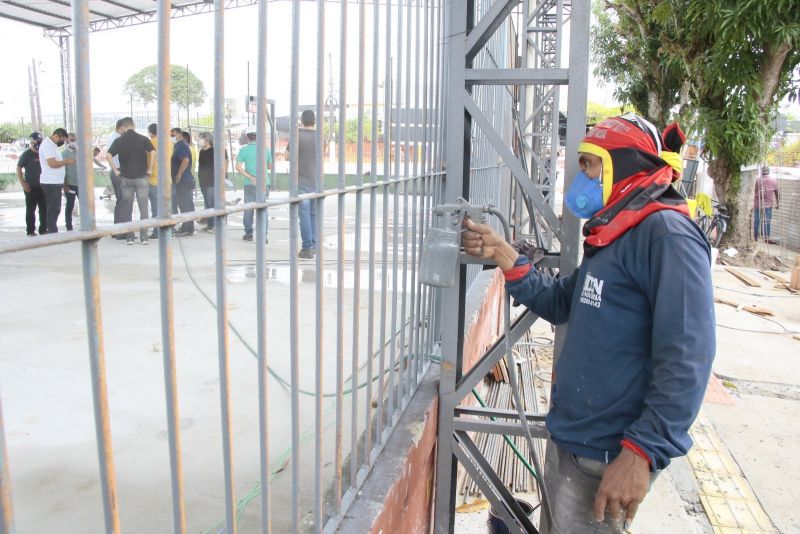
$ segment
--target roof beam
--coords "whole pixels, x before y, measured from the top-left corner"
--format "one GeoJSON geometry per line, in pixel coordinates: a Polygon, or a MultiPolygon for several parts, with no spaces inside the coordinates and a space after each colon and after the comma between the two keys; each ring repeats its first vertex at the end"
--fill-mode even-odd
{"type": "MultiPolygon", "coordinates": [[[[46,16],[63,20],[71,23],[71,18],[52,13],[22,4],[12,1],[8,0],[4,0],[5,4],[25,10],[40,14],[46,16]]],[[[4,17],[7,15],[3,15],[4,17]]]]}
{"type": "Polygon", "coordinates": [[[50,26],[36,22],[35,22],[18,17],[6,14],[1,14],[0,18],[4,18],[25,24],[33,25],[39,27],[43,28],[46,30],[50,30],[54,29],[50,26]]]}
{"type": "Polygon", "coordinates": [[[101,0],[102,2],[134,12],[141,13],[139,14],[143,14],[146,12],[140,9],[112,0],[101,0]]]}
{"type": "MultiPolygon", "coordinates": [[[[64,0],[48,0],[52,3],[64,6],[69,8],[71,7],[71,3],[64,0]]],[[[88,11],[92,14],[108,18],[115,16],[107,13],[99,12],[91,9],[88,11]]]]}

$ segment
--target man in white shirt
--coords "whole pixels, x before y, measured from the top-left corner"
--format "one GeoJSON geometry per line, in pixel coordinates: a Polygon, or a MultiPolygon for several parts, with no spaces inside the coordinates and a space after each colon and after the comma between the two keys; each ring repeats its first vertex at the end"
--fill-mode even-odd
{"type": "Polygon", "coordinates": [[[65,166],[74,164],[74,159],[63,160],[60,148],[67,140],[68,134],[64,128],[58,128],[47,138],[42,141],[39,150],[39,157],[41,168],[40,184],[44,191],[47,210],[46,219],[47,233],[58,233],[57,223],[61,210],[62,193],[65,182],[65,166]]]}

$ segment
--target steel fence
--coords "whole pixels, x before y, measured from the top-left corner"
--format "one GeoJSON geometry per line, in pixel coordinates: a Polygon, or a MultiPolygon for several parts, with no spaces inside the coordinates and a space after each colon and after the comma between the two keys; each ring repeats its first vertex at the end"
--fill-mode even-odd
{"type": "MultiPolygon", "coordinates": [[[[441,0],[398,0],[391,2],[317,2],[317,118],[322,119],[325,78],[325,19],[339,16],[339,138],[343,140],[348,82],[357,84],[359,119],[357,185],[345,186],[344,143],[339,145],[338,187],[325,189],[323,182],[322,127],[317,127],[317,173],[315,191],[299,190],[299,150],[291,150],[289,198],[268,200],[266,192],[266,162],[259,157],[256,201],[226,206],[223,150],[215,150],[214,208],[185,213],[171,213],[170,167],[165,150],[158,153],[158,217],[98,227],[93,194],[80,194],[80,230],[0,243],[0,255],[65,244],[81,246],[89,358],[105,532],[121,532],[106,378],[103,314],[98,243],[106,237],[147,228],[170,229],[183,222],[209,218],[215,219],[216,331],[220,389],[219,394],[224,472],[225,532],[236,533],[238,508],[232,454],[235,433],[232,428],[229,303],[225,270],[228,258],[227,217],[250,209],[256,212],[255,257],[256,284],[261,530],[301,531],[301,459],[300,395],[314,398],[314,427],[317,438],[313,460],[313,531],[333,531],[354,499],[426,371],[436,344],[437,291],[422,285],[416,275],[421,243],[432,222],[431,211],[443,192],[443,73],[441,0]],[[317,238],[314,334],[316,378],[313,392],[300,388],[298,218],[301,203],[310,202],[322,215],[326,202],[336,201],[336,344],[325,343],[323,275],[325,251],[321,244],[325,230],[321,216],[316,219],[317,238]],[[272,379],[266,329],[268,305],[287,309],[289,321],[291,452],[291,506],[287,509],[273,507],[269,445],[271,408],[268,393],[272,379]],[[268,207],[289,205],[289,302],[274,302],[267,293],[265,244],[268,207]],[[323,391],[323,356],[335,352],[336,386],[334,394],[323,391]],[[387,131],[381,173],[377,153],[378,120],[390,125],[390,115],[415,122],[393,122],[393,131],[387,131]],[[335,430],[332,442],[326,442],[324,397],[335,399],[335,430]],[[370,173],[364,168],[364,109],[371,104],[370,173]],[[387,151],[393,142],[420,154],[420,158],[391,159],[387,151]],[[327,447],[335,448],[333,478],[325,477],[322,458],[327,447]],[[345,294],[345,264],[353,261],[353,292],[345,294]],[[348,80],[348,62],[357,57],[358,78],[348,80]],[[345,219],[345,199],[356,205],[352,224],[345,219]],[[358,32],[358,50],[348,49],[347,33],[358,32]],[[354,245],[348,250],[345,231],[349,224],[355,233],[354,245]],[[418,140],[418,113],[407,110],[422,110],[422,140],[418,140]],[[359,312],[366,289],[366,322],[359,312]],[[352,354],[345,354],[346,339],[352,337],[352,354]],[[352,306],[352,320],[346,321],[346,306],[352,306]],[[366,280],[362,279],[361,264],[366,263],[366,280]],[[366,334],[366,351],[359,348],[366,334]]],[[[159,231],[158,243],[161,328],[174,533],[187,531],[182,453],[176,362],[182,352],[175,339],[172,259],[175,240],[169,231],[159,231]]],[[[72,1],[78,154],[90,154],[93,140],[90,87],[89,0],[72,1]]],[[[171,0],[158,0],[158,146],[169,143],[171,0]]],[[[258,1],[257,139],[259,155],[267,148],[267,65],[267,26],[270,1],[258,1]]],[[[224,139],[225,0],[214,0],[214,138],[224,139]]],[[[0,532],[14,532],[8,448],[0,415],[0,532]]],[[[291,30],[290,117],[298,117],[301,0],[292,0],[291,30]]],[[[91,157],[77,157],[80,191],[95,190],[91,157]]],[[[290,146],[298,147],[298,128],[291,128],[290,146]]]]}

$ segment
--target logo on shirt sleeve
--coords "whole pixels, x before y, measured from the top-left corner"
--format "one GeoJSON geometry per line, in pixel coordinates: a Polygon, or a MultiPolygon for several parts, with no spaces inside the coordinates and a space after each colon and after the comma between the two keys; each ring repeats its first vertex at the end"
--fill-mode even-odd
{"type": "Polygon", "coordinates": [[[602,292],[604,281],[592,276],[590,272],[587,272],[579,301],[584,304],[597,308],[600,307],[602,300],[602,292]]]}

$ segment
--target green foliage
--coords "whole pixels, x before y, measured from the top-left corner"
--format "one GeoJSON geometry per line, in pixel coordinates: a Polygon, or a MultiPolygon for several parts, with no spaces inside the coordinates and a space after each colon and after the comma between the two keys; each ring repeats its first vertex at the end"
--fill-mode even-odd
{"type": "Polygon", "coordinates": [[[592,28],[592,55],[595,66],[595,75],[616,85],[615,97],[652,122],[662,127],[669,121],[672,110],[680,101],[680,91],[685,78],[685,70],[678,60],[663,49],[663,38],[676,32],[669,0],[652,0],[645,2],[634,0],[620,0],[614,1],[596,0],[593,7],[597,23],[592,28]]]}
{"type": "Polygon", "coordinates": [[[771,165],[778,165],[788,167],[800,166],[800,139],[792,143],[782,146],[776,150],[772,150],[768,153],[767,162],[771,165]]]}
{"type": "MultiPolygon", "coordinates": [[[[13,122],[8,122],[0,124],[0,142],[8,143],[21,138],[27,138],[34,130],[31,123],[13,122]]],[[[62,124],[50,123],[42,125],[40,133],[46,136],[53,132],[56,129],[64,126],[62,124]]]]}
{"type": "Polygon", "coordinates": [[[740,190],[739,168],[763,160],[768,147],[778,103],[785,97],[796,100],[800,91],[800,8],[796,0],[608,0],[595,3],[595,13],[599,23],[593,32],[593,50],[597,75],[618,85],[617,97],[661,126],[666,122],[657,118],[676,103],[681,102],[681,117],[685,130],[702,138],[718,197],[729,206],[733,216],[732,227],[743,237],[752,195],[740,190]]]}
{"type": "MultiPolygon", "coordinates": [[[[358,119],[354,118],[345,120],[345,139],[346,143],[357,143],[358,139],[358,119]]],[[[372,136],[371,123],[371,117],[365,114],[363,122],[363,135],[364,141],[369,142],[372,136]]],[[[328,140],[330,131],[330,120],[323,121],[323,138],[328,140]]],[[[339,135],[339,125],[338,120],[334,124],[333,129],[335,138],[339,135]]],[[[382,135],[379,122],[378,138],[382,135]]]]}
{"type": "MultiPolygon", "coordinates": [[[[185,66],[171,65],[170,70],[170,83],[171,101],[185,109],[188,106],[201,106],[205,100],[206,92],[202,81],[185,66]]],[[[158,89],[157,65],[152,65],[142,69],[130,77],[126,82],[123,90],[125,94],[131,94],[142,103],[146,104],[157,101],[158,89]]]]}
{"type": "Polygon", "coordinates": [[[587,102],[587,124],[594,125],[607,118],[619,115],[629,111],[634,111],[631,106],[605,106],[601,104],[593,102],[587,102]]]}

